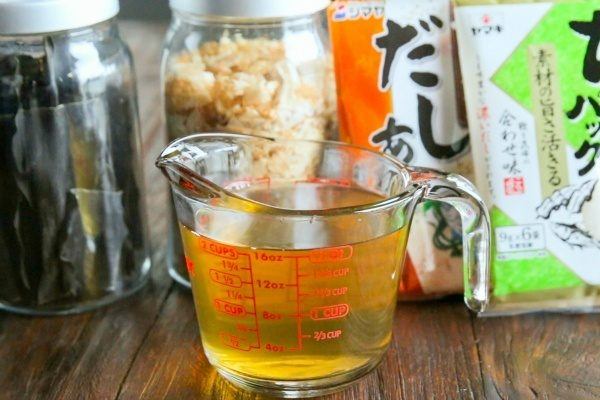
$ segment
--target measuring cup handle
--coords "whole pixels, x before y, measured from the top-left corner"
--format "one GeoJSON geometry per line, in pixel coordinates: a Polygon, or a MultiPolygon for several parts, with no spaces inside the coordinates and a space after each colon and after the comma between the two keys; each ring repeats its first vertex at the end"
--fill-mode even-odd
{"type": "Polygon", "coordinates": [[[453,206],[461,215],[463,235],[463,255],[465,298],[465,302],[470,309],[480,312],[485,309],[489,300],[490,252],[491,245],[490,241],[491,233],[489,213],[483,201],[473,185],[466,179],[459,175],[444,173],[427,169],[413,168],[411,172],[411,177],[414,182],[423,187],[423,200],[439,201],[453,206]]]}

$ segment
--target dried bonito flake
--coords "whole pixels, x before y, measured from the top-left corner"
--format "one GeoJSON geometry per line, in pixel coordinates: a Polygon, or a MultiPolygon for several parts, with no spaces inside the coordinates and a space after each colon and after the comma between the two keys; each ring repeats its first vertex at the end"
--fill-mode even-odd
{"type": "Polygon", "coordinates": [[[224,35],[220,40],[203,44],[198,50],[177,56],[169,65],[165,89],[170,137],[174,138],[194,132],[221,130],[273,137],[308,139],[325,139],[334,128],[336,115],[335,88],[332,61],[326,57],[302,63],[292,63],[283,41],[262,38],[247,39],[239,35],[224,35]]]}

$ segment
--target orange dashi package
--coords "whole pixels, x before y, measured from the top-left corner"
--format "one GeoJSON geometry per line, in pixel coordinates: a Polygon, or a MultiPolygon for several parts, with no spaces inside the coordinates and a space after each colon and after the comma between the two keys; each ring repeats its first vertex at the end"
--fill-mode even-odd
{"type": "MultiPolygon", "coordinates": [[[[335,64],[341,140],[387,153],[413,166],[431,167],[449,172],[457,172],[469,178],[473,174],[463,99],[456,78],[460,76],[455,61],[455,42],[451,24],[451,0],[404,0],[400,1],[334,1],[328,10],[328,17],[335,64]]],[[[408,253],[400,288],[400,300],[431,298],[454,293],[461,293],[463,289],[462,254],[462,240],[459,214],[454,210],[438,202],[426,202],[415,212],[408,247],[408,253]]]]}

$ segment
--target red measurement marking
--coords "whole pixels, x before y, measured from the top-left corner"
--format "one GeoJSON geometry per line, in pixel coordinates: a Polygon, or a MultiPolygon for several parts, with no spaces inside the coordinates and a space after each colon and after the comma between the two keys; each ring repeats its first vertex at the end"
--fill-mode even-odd
{"type": "Polygon", "coordinates": [[[282,315],[278,313],[272,313],[268,311],[263,311],[262,315],[263,319],[268,320],[278,320],[282,319],[282,315]]]}
{"type": "Polygon", "coordinates": [[[329,268],[317,270],[314,271],[314,277],[317,278],[329,278],[344,277],[350,274],[350,269],[347,267],[343,267],[345,268],[341,268],[333,269],[329,268]]]}
{"type": "Polygon", "coordinates": [[[226,332],[221,332],[220,337],[223,344],[229,347],[242,351],[249,351],[250,347],[244,339],[238,337],[226,332]]]}
{"type": "Polygon", "coordinates": [[[238,317],[242,317],[246,315],[246,311],[244,306],[226,301],[221,299],[214,299],[213,304],[214,308],[218,311],[225,314],[238,317]]]}
{"type": "Polygon", "coordinates": [[[348,304],[342,303],[342,304],[320,307],[315,307],[311,309],[310,314],[311,319],[316,320],[323,320],[343,318],[349,314],[349,308],[348,304]]]}
{"type": "Polygon", "coordinates": [[[194,263],[189,258],[185,257],[185,261],[186,267],[190,276],[193,277],[195,276],[195,272],[194,263]]]}
{"type": "Polygon", "coordinates": [[[237,271],[240,269],[239,265],[235,261],[229,260],[222,260],[222,265],[223,269],[224,269],[231,272],[237,271]]]}
{"type": "MultiPolygon", "coordinates": [[[[256,343],[250,346],[252,348],[261,349],[261,339],[257,312],[256,299],[254,284],[251,284],[252,293],[252,297],[253,313],[255,323],[256,343]]],[[[248,257],[248,265],[250,277],[250,281],[254,283],[251,256],[243,253],[240,255],[248,257]]]]}
{"type": "Polygon", "coordinates": [[[296,301],[297,325],[297,341],[298,339],[297,351],[301,351],[303,346],[302,337],[302,322],[300,302],[301,302],[300,295],[300,280],[299,261],[297,258],[295,261],[296,289],[296,301]]]}
{"type": "Polygon", "coordinates": [[[347,260],[351,258],[353,253],[353,247],[348,245],[347,246],[333,247],[331,248],[314,250],[309,253],[309,261],[315,263],[319,263],[339,261],[347,260]]]}
{"type": "Polygon", "coordinates": [[[284,346],[270,343],[265,344],[265,348],[267,351],[276,352],[282,352],[285,350],[284,346]]]}
{"type": "Polygon", "coordinates": [[[313,337],[314,340],[319,341],[335,339],[341,338],[343,331],[340,329],[336,330],[330,331],[315,331],[312,337],[313,337]]]}
{"type": "Polygon", "coordinates": [[[201,244],[203,249],[211,254],[216,255],[223,258],[234,259],[238,259],[238,254],[235,248],[217,243],[211,242],[202,239],[201,244]]]}
{"type": "Polygon", "coordinates": [[[348,287],[343,286],[345,287],[329,288],[318,288],[314,290],[314,296],[319,297],[325,297],[340,296],[344,295],[348,293],[348,287]]]}
{"type": "Polygon", "coordinates": [[[269,280],[263,280],[257,279],[259,280],[256,280],[257,285],[259,288],[274,289],[285,289],[286,285],[284,283],[280,282],[273,282],[269,280]]]}
{"type": "Polygon", "coordinates": [[[239,292],[235,290],[226,290],[227,297],[230,299],[239,300],[243,300],[244,298],[244,296],[239,292]]]}
{"type": "Polygon", "coordinates": [[[240,276],[230,274],[216,270],[212,269],[209,272],[211,280],[215,282],[226,286],[238,288],[242,287],[242,282],[240,276]]]}
{"type": "Polygon", "coordinates": [[[281,255],[271,254],[263,252],[255,252],[253,257],[257,260],[259,260],[267,262],[281,262],[285,261],[283,256],[281,255]]]}

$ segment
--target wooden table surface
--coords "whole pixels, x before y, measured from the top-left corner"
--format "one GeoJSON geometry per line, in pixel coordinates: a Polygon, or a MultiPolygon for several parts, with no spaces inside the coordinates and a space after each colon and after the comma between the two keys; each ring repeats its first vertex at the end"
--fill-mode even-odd
{"type": "MultiPolygon", "coordinates": [[[[165,270],[164,255],[166,220],[166,186],[152,163],[165,142],[162,126],[159,93],[159,57],[165,26],[128,22],[122,24],[122,33],[134,51],[139,86],[149,204],[154,252],[153,278],[149,285],[135,296],[91,313],[65,317],[32,318],[0,313],[0,399],[264,399],[236,389],[219,377],[203,355],[190,292],[171,282],[165,270]]],[[[458,298],[435,302],[398,305],[395,318],[393,342],[382,364],[372,373],[344,392],[325,397],[332,400],[369,399],[600,399],[600,315],[543,315],[479,319],[468,312],[458,298]]]]}

